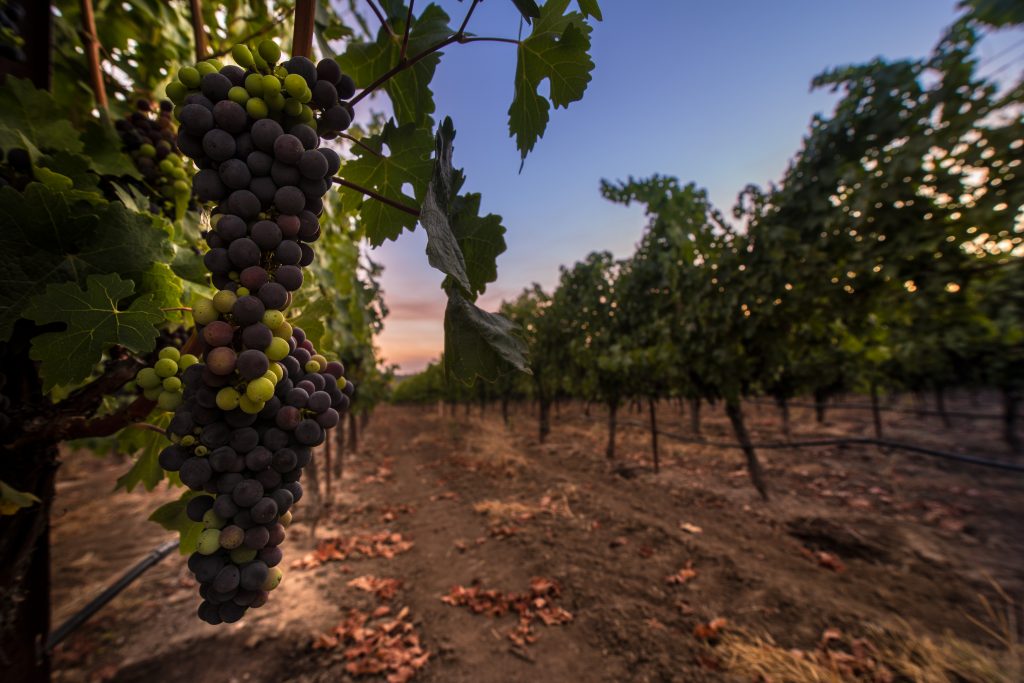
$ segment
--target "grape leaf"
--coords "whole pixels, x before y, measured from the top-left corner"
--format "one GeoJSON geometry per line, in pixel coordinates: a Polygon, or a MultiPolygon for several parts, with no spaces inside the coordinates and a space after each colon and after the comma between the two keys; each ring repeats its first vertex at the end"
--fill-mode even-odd
{"type": "Polygon", "coordinates": [[[0,480],[0,516],[7,515],[13,515],[23,508],[29,507],[36,503],[40,502],[40,499],[32,493],[24,492],[15,489],[4,482],[0,480]]]}
{"type": "Polygon", "coordinates": [[[585,15],[594,17],[597,21],[602,21],[603,17],[597,0],[577,0],[577,3],[581,12],[585,15]]]}
{"type": "Polygon", "coordinates": [[[526,22],[529,24],[532,20],[540,17],[540,9],[534,0],[512,0],[512,1],[526,22]]]}
{"type": "Polygon", "coordinates": [[[95,205],[71,199],[38,183],[30,183],[23,194],[9,187],[0,189],[0,268],[3,278],[0,288],[0,339],[7,339],[15,321],[21,314],[29,298],[50,283],[71,281],[83,286],[89,274],[116,272],[138,280],[151,263],[167,261],[172,253],[167,233],[154,223],[153,216],[133,213],[117,202],[95,205]]]}
{"type": "Polygon", "coordinates": [[[5,134],[0,136],[8,144],[11,132],[19,132],[37,148],[54,151],[81,152],[84,147],[78,133],[49,92],[36,89],[28,79],[8,78],[0,88],[0,100],[5,104],[0,110],[0,129],[6,129],[5,134]]]}
{"type": "Polygon", "coordinates": [[[88,276],[84,292],[75,282],[48,285],[44,293],[33,296],[24,312],[26,317],[40,324],[65,323],[68,329],[60,332],[49,332],[33,338],[30,358],[41,361],[40,374],[45,392],[56,386],[77,383],[89,377],[105,350],[116,343],[138,353],[153,350],[158,332],[157,328],[164,320],[164,314],[150,295],[136,298],[127,309],[118,309],[118,302],[134,294],[135,286],[131,280],[122,280],[116,273],[88,276]]]}
{"type": "Polygon", "coordinates": [[[450,224],[451,208],[455,193],[453,182],[452,155],[455,130],[450,116],[439,126],[436,138],[433,176],[429,184],[420,212],[419,222],[423,225],[428,237],[426,252],[429,264],[452,278],[468,293],[472,288],[467,275],[464,258],[450,224]]]}
{"type": "Polygon", "coordinates": [[[300,315],[289,321],[293,326],[300,327],[318,350],[322,345],[322,338],[325,333],[324,319],[335,314],[334,306],[329,299],[319,298],[313,301],[305,303],[300,302],[296,304],[300,309],[300,315]]]}
{"type": "MultiPolygon", "coordinates": [[[[392,103],[395,118],[399,124],[413,123],[418,126],[430,126],[430,116],[435,110],[433,95],[429,87],[442,53],[434,52],[388,80],[383,86],[392,103]]],[[[345,52],[336,58],[343,71],[351,76],[359,87],[366,88],[398,64],[401,56],[401,42],[394,40],[382,27],[375,42],[350,43],[345,52]]],[[[448,38],[453,32],[449,25],[450,18],[437,4],[430,4],[413,20],[406,55],[411,57],[448,38]]],[[[394,29],[401,36],[404,32],[405,14],[395,22],[394,29]]]]}
{"type": "MultiPolygon", "coordinates": [[[[353,145],[352,150],[356,156],[342,167],[341,176],[351,182],[375,191],[383,196],[414,208],[419,206],[432,175],[433,165],[430,157],[434,147],[432,133],[426,129],[417,129],[412,123],[399,127],[392,120],[387,123],[380,134],[364,138],[361,145],[353,145]],[[412,186],[414,197],[406,195],[402,188],[407,183],[412,186]],[[391,153],[385,155],[385,145],[391,153]]],[[[358,206],[367,237],[373,246],[378,246],[388,239],[396,239],[404,229],[415,229],[416,217],[371,198],[365,198],[360,192],[341,186],[342,201],[351,206],[358,206]]]]}
{"type": "Polygon", "coordinates": [[[516,333],[517,326],[502,316],[484,311],[462,297],[455,288],[449,288],[444,324],[445,336],[444,362],[446,376],[454,377],[469,385],[478,377],[488,381],[493,381],[513,367],[530,374],[527,362],[527,345],[516,333]]]}
{"type": "MultiPolygon", "coordinates": [[[[162,434],[151,430],[141,430],[135,427],[128,427],[127,430],[140,432],[140,437],[131,441],[141,443],[141,449],[129,471],[117,479],[114,490],[123,489],[130,493],[139,483],[148,491],[152,491],[164,477],[165,473],[159,464],[159,454],[169,443],[168,439],[162,434]]],[[[170,422],[170,414],[163,414],[152,420],[155,425],[166,428],[170,422]]]]}
{"type": "Polygon", "coordinates": [[[506,231],[501,216],[495,214],[479,215],[481,196],[478,192],[457,196],[453,204],[451,227],[458,242],[466,267],[466,272],[470,285],[470,291],[477,295],[484,293],[487,284],[497,279],[497,257],[506,250],[506,244],[503,236],[506,231]]]}
{"type": "Polygon", "coordinates": [[[520,42],[515,82],[515,94],[509,110],[509,129],[524,160],[544,132],[548,121],[549,100],[556,107],[566,107],[572,102],[581,99],[590,80],[594,64],[589,55],[591,28],[581,13],[573,12],[565,13],[570,0],[549,0],[541,9],[530,36],[520,42]],[[537,92],[544,79],[549,81],[549,95],[546,99],[537,92]]]}
{"type": "Polygon", "coordinates": [[[199,536],[203,530],[203,524],[195,522],[188,518],[186,509],[189,502],[195,497],[208,494],[201,492],[187,490],[183,492],[179,499],[165,504],[159,507],[150,515],[149,520],[157,523],[165,529],[172,531],[178,531],[180,535],[179,551],[181,555],[188,555],[195,551],[199,536]]]}
{"type": "Polygon", "coordinates": [[[115,176],[127,176],[139,179],[142,177],[129,156],[122,151],[123,146],[120,137],[105,114],[101,120],[91,120],[86,123],[82,139],[84,146],[84,154],[90,159],[91,169],[100,175],[115,176]]]}

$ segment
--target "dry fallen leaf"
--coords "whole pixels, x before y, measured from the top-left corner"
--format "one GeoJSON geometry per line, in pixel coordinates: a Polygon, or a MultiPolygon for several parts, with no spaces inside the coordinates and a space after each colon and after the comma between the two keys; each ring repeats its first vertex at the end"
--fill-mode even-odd
{"type": "Polygon", "coordinates": [[[678,527],[682,530],[692,534],[702,534],[702,528],[694,524],[687,522],[680,522],[678,527]]]}
{"type": "Polygon", "coordinates": [[[697,571],[692,566],[692,561],[688,561],[687,564],[676,573],[667,577],[666,578],[666,582],[671,585],[682,585],[697,577],[697,571]]]}
{"type": "Polygon", "coordinates": [[[694,632],[695,637],[702,640],[712,640],[717,638],[720,631],[728,624],[727,619],[721,617],[717,617],[705,624],[699,624],[695,627],[694,632]]]}

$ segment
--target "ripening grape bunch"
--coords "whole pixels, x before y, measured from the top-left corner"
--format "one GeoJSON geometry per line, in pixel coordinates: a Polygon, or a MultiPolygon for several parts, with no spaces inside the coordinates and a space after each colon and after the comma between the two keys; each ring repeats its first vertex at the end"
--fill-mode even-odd
{"type": "Polygon", "coordinates": [[[313,261],[312,243],[319,238],[323,198],[341,164],[337,153],[320,146],[321,137],[334,137],[351,123],[351,111],[339,99],[351,97],[355,87],[334,62],[293,58],[279,65],[280,49],[271,41],[264,41],[255,52],[238,45],[231,54],[241,66],[223,66],[212,60],[181,69],[167,90],[180,124],[176,146],[200,168],[191,181],[198,200],[212,204],[211,230],[204,235],[210,250],[203,257],[218,293],[193,303],[196,336],[180,350],[164,348],[153,368],[141,370],[136,383],[163,408],[175,410],[167,431],[172,444],[162,451],[158,461],[194,492],[185,509],[189,519],[204,526],[188,565],[200,584],[199,617],[210,624],[238,621],[248,609],[262,606],[281,579],[282,544],[293,506],[302,496],[301,471],[347,410],[355,387],[344,378],[344,366],[321,355],[302,330],[286,320],[293,294],[303,283],[302,267],[313,261]]]}
{"type": "Polygon", "coordinates": [[[136,104],[136,110],[115,122],[115,127],[121,138],[123,146],[155,196],[156,211],[161,211],[173,218],[179,205],[188,205],[192,190],[189,181],[191,173],[176,145],[176,132],[171,113],[174,105],[168,100],[161,101],[155,111],[153,103],[145,99],[139,99],[136,104]]]}

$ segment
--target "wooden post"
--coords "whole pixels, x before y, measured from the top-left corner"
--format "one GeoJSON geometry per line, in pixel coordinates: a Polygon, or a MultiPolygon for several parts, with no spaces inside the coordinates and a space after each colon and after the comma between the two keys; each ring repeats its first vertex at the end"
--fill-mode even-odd
{"type": "Polygon", "coordinates": [[[86,54],[88,61],[93,93],[99,108],[106,111],[109,107],[103,79],[103,74],[100,61],[100,45],[97,35],[92,0],[81,0],[82,26],[86,54]]]}
{"type": "Polygon", "coordinates": [[[303,56],[312,59],[312,45],[315,22],[316,0],[297,0],[295,10],[295,18],[292,51],[292,56],[303,56]]]}
{"type": "Polygon", "coordinates": [[[737,438],[746,457],[748,472],[755,487],[764,500],[768,500],[768,493],[760,463],[746,428],[741,406],[739,401],[731,401],[727,399],[725,408],[737,438]]]}
{"type": "Polygon", "coordinates": [[[191,10],[191,18],[192,22],[196,61],[200,62],[206,59],[209,52],[208,44],[203,16],[201,0],[190,0],[191,10]]]}

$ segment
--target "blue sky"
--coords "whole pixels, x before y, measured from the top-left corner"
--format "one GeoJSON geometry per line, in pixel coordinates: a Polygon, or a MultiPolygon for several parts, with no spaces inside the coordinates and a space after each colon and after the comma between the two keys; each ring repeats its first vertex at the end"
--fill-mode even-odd
{"type": "MultiPolygon", "coordinates": [[[[827,67],[866,61],[879,55],[891,58],[923,56],[957,15],[954,0],[780,1],[603,0],[604,21],[596,24],[592,37],[595,71],[583,101],[553,112],[546,133],[519,173],[519,155],[507,129],[507,109],[512,96],[516,49],[513,45],[483,42],[452,47],[444,56],[433,84],[438,119],[450,114],[456,125],[455,164],[467,170],[467,190],[483,193],[482,210],[503,216],[508,249],[498,260],[498,278],[479,301],[490,310],[534,281],[550,290],[557,281],[559,265],[574,263],[593,250],[609,250],[618,257],[629,256],[646,223],[640,209],[609,204],[598,195],[599,180],[664,173],[706,187],[717,206],[727,211],[745,184],[776,181],[799,146],[813,113],[830,111],[835,96],[808,90],[812,77],[827,67]]],[[[401,372],[417,372],[442,351],[444,294],[438,287],[443,276],[425,263],[425,234],[421,228],[375,250],[371,256],[386,266],[382,282],[391,312],[379,341],[385,362],[401,364],[401,372]]],[[[520,22],[511,2],[491,0],[478,7],[469,29],[480,35],[516,37],[520,22]]],[[[1014,42],[998,35],[982,44],[981,57],[998,57],[991,66],[1024,59],[1019,49],[999,55],[1014,42]]],[[[448,1],[440,3],[458,24],[468,4],[448,1]]]]}

